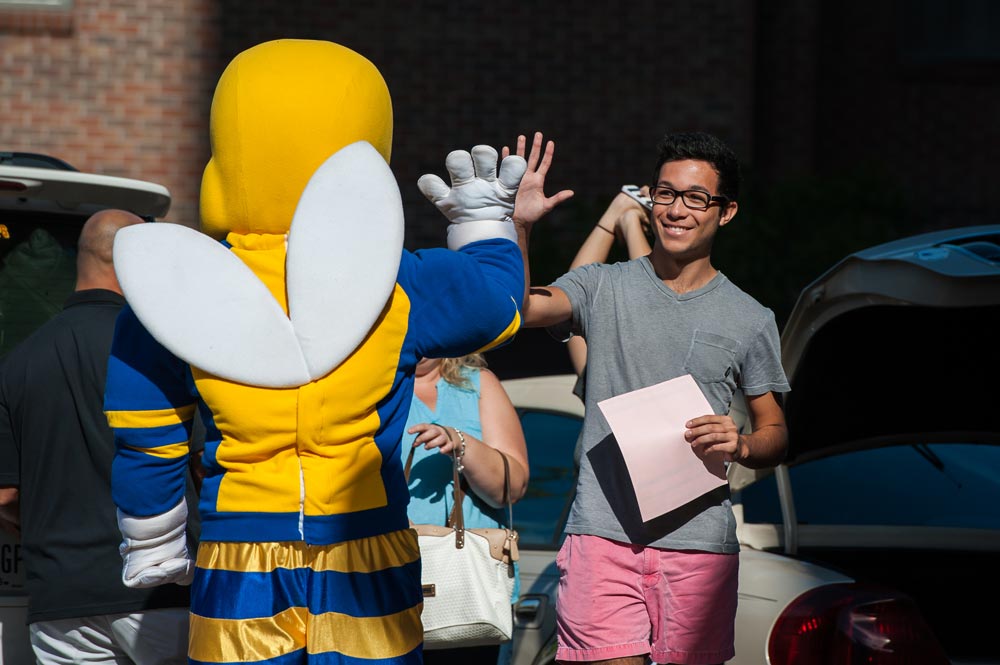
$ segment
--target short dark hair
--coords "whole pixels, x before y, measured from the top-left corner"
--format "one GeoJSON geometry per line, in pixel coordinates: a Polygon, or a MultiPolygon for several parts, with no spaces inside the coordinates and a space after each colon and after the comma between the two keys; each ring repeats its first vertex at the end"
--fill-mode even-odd
{"type": "Polygon", "coordinates": [[[739,195],[740,181],[741,177],[738,159],[732,149],[716,136],[702,132],[670,133],[664,136],[658,147],[659,155],[653,174],[653,184],[658,178],[661,167],[667,162],[692,159],[709,162],[719,175],[719,194],[726,197],[729,201],[736,201],[739,195]]]}

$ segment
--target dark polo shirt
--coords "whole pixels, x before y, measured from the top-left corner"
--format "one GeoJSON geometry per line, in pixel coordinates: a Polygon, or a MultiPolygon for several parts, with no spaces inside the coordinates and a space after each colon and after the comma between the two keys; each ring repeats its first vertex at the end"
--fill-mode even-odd
{"type": "Polygon", "coordinates": [[[117,316],[125,301],[113,291],[96,289],[74,292],[67,300],[62,311],[7,354],[0,364],[0,485],[19,486],[22,548],[29,599],[29,622],[137,611],[152,608],[188,606],[188,587],[166,585],[152,589],[129,589],[121,582],[120,534],[109,486],[115,442],[102,410],[107,363],[117,316]]]}

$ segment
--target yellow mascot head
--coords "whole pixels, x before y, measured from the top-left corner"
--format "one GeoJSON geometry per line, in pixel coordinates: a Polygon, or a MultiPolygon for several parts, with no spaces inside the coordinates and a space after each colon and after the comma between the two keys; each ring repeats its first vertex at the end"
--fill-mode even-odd
{"type": "Polygon", "coordinates": [[[328,157],[345,146],[358,141],[367,141],[389,162],[392,136],[392,103],[384,80],[374,64],[354,51],[332,42],[305,40],[277,40],[254,46],[235,57],[225,70],[217,86],[212,104],[210,126],[212,156],[203,174],[201,193],[201,231],[219,239],[231,232],[243,234],[283,234],[288,231],[298,200],[311,175],[328,157]]]}

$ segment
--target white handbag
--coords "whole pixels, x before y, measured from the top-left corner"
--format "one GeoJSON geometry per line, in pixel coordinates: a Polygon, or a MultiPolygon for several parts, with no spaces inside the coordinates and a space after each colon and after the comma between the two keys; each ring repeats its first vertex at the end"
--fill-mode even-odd
{"type": "MultiPolygon", "coordinates": [[[[412,524],[418,535],[422,566],[421,579],[424,598],[422,617],[425,650],[467,647],[499,644],[511,640],[513,626],[511,601],[514,584],[514,562],[519,560],[514,529],[496,528],[465,529],[462,508],[464,493],[461,486],[457,459],[453,459],[454,503],[447,525],[412,524]]],[[[513,524],[510,491],[509,463],[506,455],[497,451],[503,458],[505,498],[511,525],[513,524]]],[[[412,448],[403,472],[408,480],[413,454],[412,448]]]]}

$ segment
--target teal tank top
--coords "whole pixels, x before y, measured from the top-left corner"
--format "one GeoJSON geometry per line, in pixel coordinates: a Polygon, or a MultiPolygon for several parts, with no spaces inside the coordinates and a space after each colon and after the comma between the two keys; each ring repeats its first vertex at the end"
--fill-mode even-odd
{"type": "MultiPolygon", "coordinates": [[[[408,433],[409,428],[420,423],[430,423],[457,428],[481,440],[483,435],[479,412],[480,382],[480,370],[476,368],[462,368],[462,373],[469,381],[469,387],[458,387],[440,378],[437,384],[437,407],[433,411],[414,394],[409,411],[400,448],[404,465],[416,435],[408,433]]],[[[452,457],[420,446],[415,451],[409,478],[410,502],[408,506],[408,518],[415,524],[433,524],[444,525],[453,505],[453,468],[452,457]]],[[[463,501],[463,514],[466,528],[482,528],[509,527],[507,510],[494,508],[472,493],[466,492],[463,501]]],[[[518,600],[520,584],[518,564],[514,563],[515,581],[512,602],[518,600]]]]}
{"type": "MultiPolygon", "coordinates": [[[[456,387],[443,379],[438,380],[436,409],[432,410],[414,395],[412,399],[400,449],[404,465],[416,435],[406,432],[412,426],[421,423],[429,423],[458,428],[482,441],[482,427],[479,414],[480,371],[473,368],[463,368],[462,373],[469,381],[469,388],[456,387]]],[[[453,466],[451,456],[419,446],[415,451],[409,479],[410,502],[408,508],[409,519],[414,523],[444,525],[453,505],[453,466]]],[[[463,511],[466,528],[474,528],[508,526],[506,509],[495,509],[473,494],[466,492],[464,499],[463,511]]]]}

